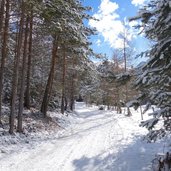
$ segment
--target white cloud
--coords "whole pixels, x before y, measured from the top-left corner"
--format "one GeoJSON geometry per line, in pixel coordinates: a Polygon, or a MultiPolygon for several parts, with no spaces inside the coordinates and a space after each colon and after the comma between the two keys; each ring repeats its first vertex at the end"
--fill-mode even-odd
{"type": "MultiPolygon", "coordinates": [[[[124,31],[124,25],[122,21],[120,20],[120,16],[118,15],[116,10],[119,8],[119,5],[116,3],[109,0],[101,0],[101,4],[99,7],[99,8],[98,12],[93,15],[99,21],[94,20],[90,20],[89,23],[90,26],[95,27],[100,34],[101,35],[103,36],[105,42],[108,42],[112,48],[123,48],[123,40],[120,36],[124,31]]],[[[132,37],[130,34],[129,37],[130,41],[132,38],[132,37]]]]}
{"type": "Polygon", "coordinates": [[[144,5],[144,3],[148,0],[132,0],[132,4],[136,6],[140,6],[144,5]]]}
{"type": "Polygon", "coordinates": [[[117,9],[119,8],[118,4],[114,2],[112,2],[109,0],[102,0],[101,4],[99,8],[100,9],[100,13],[104,14],[102,15],[107,15],[112,13],[117,9]]]}

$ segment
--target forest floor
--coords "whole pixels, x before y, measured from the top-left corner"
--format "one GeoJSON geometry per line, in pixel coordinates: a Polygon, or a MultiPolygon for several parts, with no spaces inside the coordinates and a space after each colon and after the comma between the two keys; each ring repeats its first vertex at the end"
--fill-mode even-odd
{"type": "MultiPolygon", "coordinates": [[[[140,114],[134,111],[133,116],[128,117],[123,114],[118,114],[114,111],[106,110],[98,110],[98,107],[88,107],[83,103],[76,103],[76,108],[75,113],[65,116],[61,116],[57,114],[58,118],[57,120],[59,125],[57,129],[56,128],[52,134],[44,130],[35,136],[31,136],[28,133],[28,137],[17,134],[12,136],[10,135],[0,136],[0,170],[5,171],[152,171],[151,162],[157,152],[163,152],[165,144],[165,142],[152,143],[148,143],[142,140],[147,131],[145,128],[139,127],[139,124],[141,120],[140,114]],[[16,143],[8,143],[10,139],[16,143]],[[21,141],[19,142],[15,137],[19,137],[21,141]],[[4,144],[1,142],[5,140],[4,144]]],[[[57,116],[53,112],[52,115],[57,116]]]]}

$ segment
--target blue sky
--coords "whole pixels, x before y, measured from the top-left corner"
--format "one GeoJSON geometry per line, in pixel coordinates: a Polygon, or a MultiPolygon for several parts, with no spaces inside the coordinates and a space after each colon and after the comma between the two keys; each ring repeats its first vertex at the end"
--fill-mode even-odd
{"type": "MultiPolygon", "coordinates": [[[[91,40],[93,44],[92,47],[96,53],[102,53],[107,55],[107,57],[111,58],[113,51],[118,48],[122,48],[123,44],[123,40],[120,38],[120,34],[122,34],[124,29],[124,23],[123,25],[124,22],[128,30],[127,31],[127,37],[128,39],[131,43],[131,47],[138,53],[142,52],[143,51],[147,48],[149,44],[143,36],[138,36],[138,31],[133,28],[132,26],[137,24],[137,20],[131,23],[128,22],[128,18],[135,16],[138,12],[138,9],[144,5],[147,0],[84,0],[84,4],[87,6],[90,6],[94,9],[89,13],[94,17],[99,19],[99,21],[90,21],[88,22],[89,26],[94,27],[98,30],[98,35],[94,36],[92,36],[91,40]]],[[[142,60],[140,59],[139,61],[135,60],[134,62],[137,63],[142,60]]]]}

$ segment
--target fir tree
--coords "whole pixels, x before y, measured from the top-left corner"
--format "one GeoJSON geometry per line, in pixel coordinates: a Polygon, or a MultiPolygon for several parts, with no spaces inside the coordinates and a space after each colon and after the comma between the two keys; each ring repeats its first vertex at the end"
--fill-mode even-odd
{"type": "Polygon", "coordinates": [[[142,24],[137,27],[143,27],[143,30],[147,38],[153,42],[153,46],[149,51],[149,59],[145,65],[142,70],[142,74],[138,78],[136,82],[136,87],[143,92],[139,100],[142,101],[144,100],[149,102],[147,106],[156,105],[157,109],[152,113],[153,119],[148,120],[144,122],[142,122],[141,126],[146,126],[150,131],[148,135],[150,139],[154,139],[158,137],[163,137],[169,131],[171,131],[171,118],[170,120],[171,114],[171,5],[170,0],[151,0],[139,13],[139,15],[130,20],[140,19],[142,24]],[[163,121],[163,126],[157,130],[153,127],[160,121],[163,121]]]}

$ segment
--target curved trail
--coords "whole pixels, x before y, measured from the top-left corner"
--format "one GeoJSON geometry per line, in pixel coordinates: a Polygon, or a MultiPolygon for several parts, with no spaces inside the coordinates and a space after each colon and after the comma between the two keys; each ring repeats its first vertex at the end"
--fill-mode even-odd
{"type": "MultiPolygon", "coordinates": [[[[76,107],[76,112],[75,123],[71,125],[71,129],[65,134],[61,137],[52,141],[42,143],[35,149],[27,150],[23,155],[22,151],[17,154],[11,155],[1,161],[0,162],[0,170],[7,171],[74,171],[139,171],[144,170],[149,171],[147,167],[145,170],[142,166],[137,166],[133,169],[134,166],[130,166],[130,162],[134,162],[134,158],[127,163],[123,163],[125,150],[129,154],[127,151],[128,146],[133,142],[132,133],[136,134],[135,127],[128,130],[125,134],[125,121],[129,120],[129,124],[133,124],[130,118],[128,119],[122,115],[115,114],[114,112],[108,111],[101,111],[96,108],[88,108],[83,104],[76,107]]],[[[138,149],[134,149],[139,151],[134,155],[138,155],[142,152],[138,149]]],[[[137,132],[137,136],[139,136],[139,132],[137,132]]],[[[142,144],[138,141],[139,145],[138,146],[142,144]]],[[[136,146],[135,146],[135,148],[141,148],[136,146]]],[[[142,154],[142,160],[144,157],[142,154]]]]}

